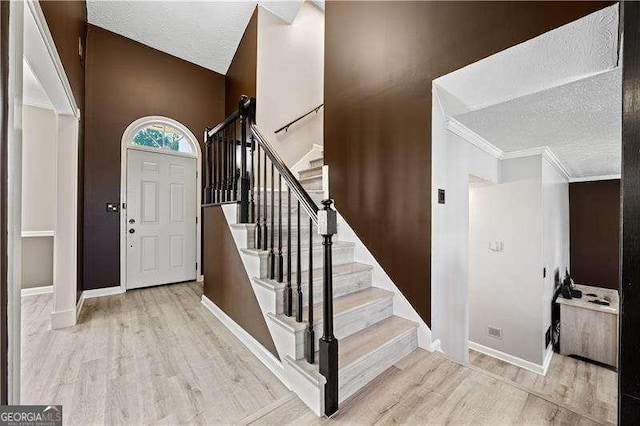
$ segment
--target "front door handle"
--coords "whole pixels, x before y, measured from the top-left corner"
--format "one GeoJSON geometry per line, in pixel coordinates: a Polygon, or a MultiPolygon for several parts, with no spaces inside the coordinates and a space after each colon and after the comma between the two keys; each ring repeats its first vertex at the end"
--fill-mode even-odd
{"type": "Polygon", "coordinates": [[[129,233],[132,234],[136,233],[135,232],[135,229],[131,228],[133,229],[129,229],[129,233]]]}

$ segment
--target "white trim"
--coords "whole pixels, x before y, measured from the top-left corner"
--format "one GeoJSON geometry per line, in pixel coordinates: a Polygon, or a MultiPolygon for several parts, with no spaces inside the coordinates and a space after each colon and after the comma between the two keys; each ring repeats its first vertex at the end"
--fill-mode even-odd
{"type": "Polygon", "coordinates": [[[291,389],[285,377],[285,370],[283,364],[269,351],[252,336],[209,299],[203,294],[201,301],[204,307],[208,309],[229,331],[231,331],[238,340],[271,371],[288,389],[291,389]]]}
{"type": "Polygon", "coordinates": [[[543,370],[542,375],[546,375],[547,372],[549,367],[554,353],[552,345],[549,345],[546,350],[546,351],[543,363],[543,370]]]}
{"type": "Polygon", "coordinates": [[[586,182],[596,181],[611,180],[621,179],[621,175],[619,174],[614,174],[612,175],[603,175],[583,177],[576,177],[570,178],[569,182],[571,183],[586,182]]]}
{"type": "Polygon", "coordinates": [[[45,231],[22,231],[21,233],[21,237],[24,238],[28,238],[47,237],[54,237],[55,235],[55,231],[53,230],[47,230],[45,231]]]}
{"type": "Polygon", "coordinates": [[[431,342],[430,349],[429,347],[430,352],[436,352],[434,351],[442,352],[440,339],[436,339],[435,341],[431,342]]]}
{"type": "Polygon", "coordinates": [[[90,290],[84,290],[82,293],[81,298],[86,299],[101,297],[115,295],[124,293],[125,290],[120,286],[114,286],[110,287],[102,288],[90,290]]]}
{"type": "Polygon", "coordinates": [[[202,192],[202,151],[197,138],[188,128],[179,122],[170,118],[161,116],[147,116],[134,121],[124,131],[121,142],[121,171],[120,194],[120,287],[122,292],[126,291],[127,265],[127,251],[126,234],[127,230],[126,213],[123,207],[127,201],[127,168],[128,150],[132,149],[168,155],[185,156],[196,159],[196,222],[196,260],[198,267],[196,273],[197,278],[201,276],[202,266],[201,258],[202,208],[201,196],[202,192]],[[174,127],[183,132],[195,151],[194,154],[142,147],[129,144],[137,131],[150,124],[160,123],[174,127]]]}
{"type": "Polygon", "coordinates": [[[80,111],[76,103],[71,87],[55,45],[54,41],[47,24],[39,2],[38,0],[25,0],[38,28],[42,38],[55,67],[58,77],[62,84],[68,101],[76,118],[80,119],[80,111]]]}
{"type": "Polygon", "coordinates": [[[74,308],[68,310],[53,312],[51,314],[51,328],[55,330],[55,329],[59,329],[74,326],[76,323],[76,312],[77,310],[75,306],[74,308]]]}
{"type": "Polygon", "coordinates": [[[550,147],[546,146],[532,148],[509,152],[505,152],[498,148],[494,145],[454,118],[448,118],[446,121],[446,128],[453,133],[497,159],[501,160],[540,155],[549,161],[561,174],[565,176],[567,180],[572,181],[573,177],[559,160],[550,147]]]}
{"type": "MultiPolygon", "coordinates": [[[[484,354],[503,361],[541,375],[546,375],[546,370],[544,365],[540,365],[506,353],[497,350],[471,341],[469,341],[469,349],[471,349],[484,354]]],[[[549,363],[550,361],[550,355],[549,357],[549,363]]]]}
{"type": "Polygon", "coordinates": [[[21,291],[21,296],[24,297],[37,295],[48,294],[53,293],[53,285],[47,285],[49,286],[44,286],[28,288],[23,288],[21,291]]]}
{"type": "Polygon", "coordinates": [[[504,158],[504,152],[476,133],[452,117],[446,120],[446,128],[452,132],[495,158],[500,159],[504,158]]]}
{"type": "Polygon", "coordinates": [[[84,306],[85,298],[84,292],[82,292],[79,299],[78,300],[76,306],[76,325],[78,322],[78,320],[80,317],[83,306],[84,306]]]}
{"type": "Polygon", "coordinates": [[[200,274],[199,274],[196,279],[196,282],[204,282],[204,275],[200,274]]]}

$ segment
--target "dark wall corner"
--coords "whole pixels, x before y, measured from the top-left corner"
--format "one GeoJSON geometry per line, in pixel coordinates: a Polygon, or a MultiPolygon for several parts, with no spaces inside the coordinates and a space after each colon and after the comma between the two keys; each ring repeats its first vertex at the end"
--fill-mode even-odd
{"type": "Polygon", "coordinates": [[[245,95],[252,97],[256,97],[257,75],[257,37],[258,15],[258,9],[256,6],[226,74],[225,93],[225,116],[228,116],[238,109],[240,96],[245,95]]]}

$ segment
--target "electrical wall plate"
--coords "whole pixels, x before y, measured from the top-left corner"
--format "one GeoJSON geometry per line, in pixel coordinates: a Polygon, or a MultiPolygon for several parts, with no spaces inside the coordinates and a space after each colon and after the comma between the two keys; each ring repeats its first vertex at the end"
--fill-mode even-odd
{"type": "Polygon", "coordinates": [[[106,211],[109,213],[115,213],[119,212],[119,203],[106,203],[106,211]]]}

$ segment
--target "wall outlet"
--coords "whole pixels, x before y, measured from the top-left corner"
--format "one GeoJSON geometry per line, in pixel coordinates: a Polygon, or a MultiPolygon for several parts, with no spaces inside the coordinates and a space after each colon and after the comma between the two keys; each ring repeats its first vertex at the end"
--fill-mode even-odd
{"type": "Polygon", "coordinates": [[[502,340],[502,329],[496,328],[497,327],[488,326],[488,335],[491,337],[496,338],[502,340]]]}

